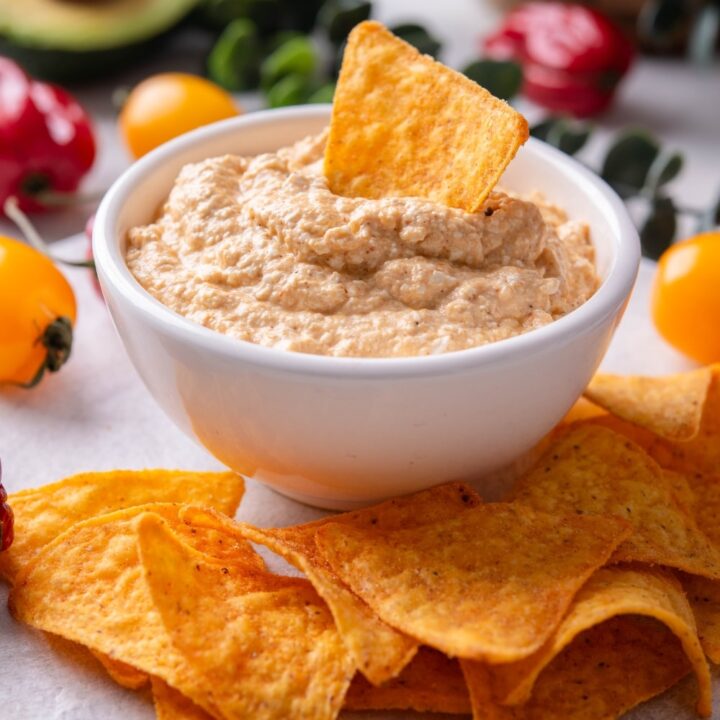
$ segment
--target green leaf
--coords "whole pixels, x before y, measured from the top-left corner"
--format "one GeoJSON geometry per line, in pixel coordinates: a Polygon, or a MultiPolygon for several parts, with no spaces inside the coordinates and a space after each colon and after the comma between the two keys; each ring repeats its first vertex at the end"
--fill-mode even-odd
{"type": "Polygon", "coordinates": [[[468,65],[462,72],[468,77],[486,89],[497,97],[507,100],[511,99],[519,92],[523,78],[521,65],[511,61],[497,61],[485,59],[476,61],[468,65]]]}
{"type": "Polygon", "coordinates": [[[251,89],[257,87],[261,55],[260,44],[256,26],[252,21],[245,19],[239,19],[232,22],[227,26],[214,45],[208,57],[207,64],[207,70],[209,78],[221,86],[231,91],[238,91],[251,89]]]}
{"type": "Polygon", "coordinates": [[[552,116],[536,124],[530,128],[530,135],[544,141],[547,141],[547,137],[550,130],[556,123],[563,119],[552,116]]]}
{"type": "Polygon", "coordinates": [[[291,30],[282,30],[265,39],[263,51],[265,56],[269,56],[290,40],[303,37],[303,34],[297,31],[291,30]]]}
{"type": "Polygon", "coordinates": [[[372,10],[372,3],[364,0],[326,0],[322,7],[318,16],[318,26],[324,28],[330,41],[337,44],[342,42],[357,24],[369,18],[372,10]]]}
{"type": "Polygon", "coordinates": [[[301,76],[308,78],[314,74],[317,63],[317,54],[310,38],[302,36],[289,39],[281,45],[262,62],[260,69],[260,86],[267,91],[286,76],[301,76]]]}
{"type": "Polygon", "coordinates": [[[574,155],[585,145],[592,132],[592,126],[588,123],[582,123],[557,117],[551,117],[532,127],[530,131],[531,135],[545,141],[569,155],[574,155]]]}
{"type": "Polygon", "coordinates": [[[645,256],[655,260],[671,245],[675,237],[677,226],[677,211],[674,203],[670,197],[657,197],[652,201],[649,214],[640,232],[642,251],[645,256]]]}
{"type": "Polygon", "coordinates": [[[649,171],[659,152],[659,146],[656,140],[648,133],[638,130],[634,130],[621,135],[610,148],[605,158],[600,175],[624,198],[628,198],[639,193],[645,186],[649,171]]]}
{"type": "Polygon", "coordinates": [[[313,92],[306,100],[307,104],[324,103],[332,103],[335,90],[335,83],[326,83],[313,92]]]}
{"type": "Polygon", "coordinates": [[[291,74],[282,78],[270,88],[266,93],[269,108],[275,108],[288,106],[305,104],[317,88],[312,79],[302,74],[291,74]]]}
{"type": "Polygon", "coordinates": [[[433,57],[437,57],[442,47],[440,41],[430,34],[423,26],[415,24],[401,24],[390,28],[391,32],[415,47],[421,53],[429,55],[433,57]]]}
{"type": "Polygon", "coordinates": [[[683,167],[683,157],[678,152],[670,155],[666,154],[660,154],[652,164],[648,172],[645,186],[651,195],[657,194],[661,187],[669,182],[677,176],[683,167]]]}
{"type": "Polygon", "coordinates": [[[323,4],[323,0],[281,0],[280,2],[283,27],[305,33],[312,33],[315,26],[320,9],[323,4]]]}
{"type": "Polygon", "coordinates": [[[685,38],[689,21],[693,12],[693,4],[683,0],[646,0],[641,12],[638,17],[637,26],[638,33],[644,44],[659,50],[676,48],[685,38]]]}
{"type": "Polygon", "coordinates": [[[261,33],[271,32],[279,28],[281,17],[281,4],[276,0],[204,0],[197,12],[202,23],[213,29],[221,31],[232,22],[239,19],[247,19],[253,21],[261,33]]]}

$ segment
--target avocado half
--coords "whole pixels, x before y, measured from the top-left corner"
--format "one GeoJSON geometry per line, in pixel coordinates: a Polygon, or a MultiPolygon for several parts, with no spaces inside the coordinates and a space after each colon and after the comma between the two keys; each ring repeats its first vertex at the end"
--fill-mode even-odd
{"type": "Polygon", "coordinates": [[[121,68],[139,57],[152,47],[154,39],[171,29],[197,5],[198,0],[0,0],[0,54],[14,58],[31,74],[44,79],[59,81],[79,81],[92,78],[121,68]]]}

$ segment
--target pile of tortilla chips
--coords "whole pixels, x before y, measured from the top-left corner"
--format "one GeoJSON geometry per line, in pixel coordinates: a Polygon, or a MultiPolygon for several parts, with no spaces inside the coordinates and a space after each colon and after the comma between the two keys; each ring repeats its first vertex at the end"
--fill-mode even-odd
{"type": "Polygon", "coordinates": [[[12,584],[9,607],[20,621],[88,647],[116,682],[130,689],[150,688],[159,720],[334,719],[343,710],[411,710],[472,715],[478,720],[608,720],[665,691],[687,675],[695,674],[697,714],[707,717],[713,712],[709,660],[720,663],[720,365],[666,378],[598,376],[587,389],[587,399],[556,428],[539,462],[516,482],[502,502],[486,503],[466,484],[452,483],[304,525],[265,529],[232,520],[243,493],[242,479],[234,474],[163,471],[91,473],[11,496],[17,519],[17,544],[0,557],[0,571],[12,584]],[[300,570],[305,578],[271,574],[250,542],[264,545],[300,570]]]}

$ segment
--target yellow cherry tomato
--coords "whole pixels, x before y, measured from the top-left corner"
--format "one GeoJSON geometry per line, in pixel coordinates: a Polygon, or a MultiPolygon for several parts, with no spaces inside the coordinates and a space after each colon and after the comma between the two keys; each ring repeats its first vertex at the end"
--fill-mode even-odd
{"type": "Polygon", "coordinates": [[[149,77],[131,91],[123,107],[119,118],[120,130],[129,149],[135,158],[140,157],[161,144],[192,129],[238,115],[239,110],[231,96],[217,85],[199,76],[181,73],[164,73],[149,77]]]}
{"type": "Polygon", "coordinates": [[[703,364],[707,364],[720,361],[720,231],[699,234],[672,246],[660,257],[652,295],[652,314],[657,329],[668,342],[683,353],[703,364]]]}
{"type": "Polygon", "coordinates": [[[0,236],[0,383],[10,383],[31,386],[40,380],[45,370],[53,372],[59,369],[68,358],[72,345],[72,331],[76,316],[76,303],[72,288],[52,261],[39,252],[17,240],[0,236]]]}

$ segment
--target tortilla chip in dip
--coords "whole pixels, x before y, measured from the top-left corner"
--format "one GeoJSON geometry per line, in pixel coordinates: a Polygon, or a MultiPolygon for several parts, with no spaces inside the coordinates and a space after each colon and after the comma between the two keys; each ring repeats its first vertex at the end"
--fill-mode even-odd
{"type": "Polygon", "coordinates": [[[470,212],[478,210],[520,147],[528,139],[528,124],[521,114],[470,79],[422,54],[376,22],[368,21],[356,26],[349,36],[335,93],[324,168],[329,187],[335,194],[373,198],[411,196],[428,199],[470,212]]]}

